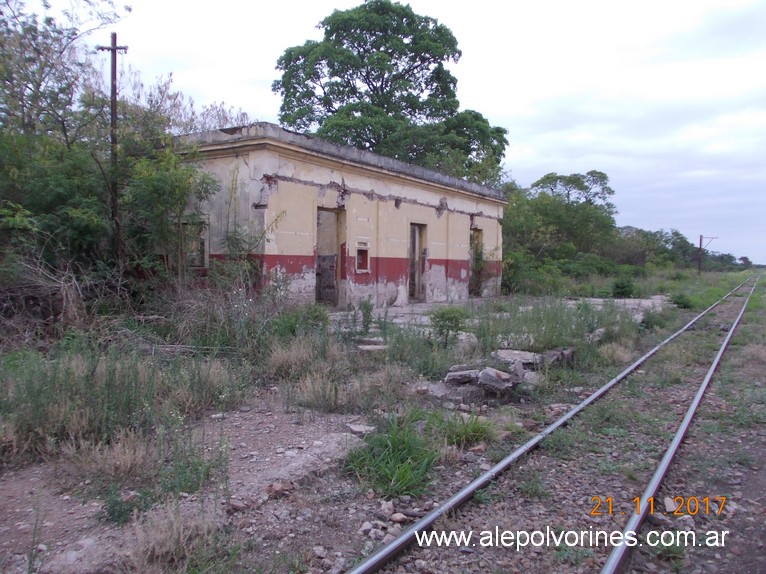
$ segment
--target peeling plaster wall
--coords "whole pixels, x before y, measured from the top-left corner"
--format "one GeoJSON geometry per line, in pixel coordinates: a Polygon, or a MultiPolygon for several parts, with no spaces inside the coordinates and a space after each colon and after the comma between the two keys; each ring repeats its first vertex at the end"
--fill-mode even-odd
{"type": "Polygon", "coordinates": [[[504,202],[490,190],[357,150],[330,145],[333,156],[310,149],[319,140],[298,136],[307,147],[295,145],[293,134],[272,126],[266,130],[268,137],[243,136],[243,132],[221,136],[221,131],[195,135],[200,167],[215,175],[221,183],[221,191],[209,201],[211,257],[225,255],[225,237],[234,230],[263,239],[256,250],[266,276],[274,273],[287,277],[290,298],[308,302],[316,298],[317,209],[330,209],[338,213],[338,257],[336,283],[339,305],[344,306],[369,298],[378,306],[409,304],[410,269],[410,224],[424,225],[426,254],[422,270],[423,297],[425,301],[455,301],[468,299],[470,229],[482,229],[487,276],[482,283],[483,294],[498,292],[502,239],[500,223],[504,202]],[[357,268],[357,257],[363,258],[366,249],[368,269],[357,268]],[[408,173],[413,170],[429,177],[415,178],[408,173]],[[402,171],[391,171],[389,163],[402,171]],[[351,156],[344,160],[341,151],[351,156]]]}

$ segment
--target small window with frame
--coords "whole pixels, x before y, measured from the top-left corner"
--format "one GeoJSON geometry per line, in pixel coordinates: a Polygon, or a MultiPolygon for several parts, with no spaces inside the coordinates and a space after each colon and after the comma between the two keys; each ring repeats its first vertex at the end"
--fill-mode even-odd
{"type": "Polygon", "coordinates": [[[357,273],[369,273],[370,269],[369,246],[368,242],[358,241],[356,247],[356,265],[355,269],[357,273]]]}

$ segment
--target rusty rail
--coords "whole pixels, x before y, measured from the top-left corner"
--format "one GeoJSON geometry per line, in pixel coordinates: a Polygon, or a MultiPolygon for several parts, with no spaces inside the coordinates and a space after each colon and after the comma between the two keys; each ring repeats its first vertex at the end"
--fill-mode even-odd
{"type": "Polygon", "coordinates": [[[429,529],[438,518],[459,507],[472,498],[477,491],[487,487],[495,478],[507,470],[513,463],[538,446],[541,441],[605,394],[613,387],[626,378],[642,364],[666,345],[686,331],[704,316],[739,289],[753,277],[751,276],[695,317],[680,329],[661,342],[578,405],[511,453],[498,463],[448,499],[438,507],[412,525],[393,541],[379,549],[345,574],[370,574],[378,571],[414,542],[416,533],[429,529]]]}
{"type": "MultiPolygon", "coordinates": [[[[664,478],[691,423],[693,417],[729,343],[744,313],[748,303],[758,283],[759,277],[754,284],[736,319],[729,330],[711,365],[670,445],[667,450],[641,498],[640,513],[633,514],[623,531],[623,536],[629,532],[637,534],[642,523],[646,517],[649,499],[655,495],[664,478]]],[[[630,547],[624,543],[623,537],[623,543],[614,547],[601,571],[601,574],[614,574],[623,568],[629,555],[630,547]]]]}

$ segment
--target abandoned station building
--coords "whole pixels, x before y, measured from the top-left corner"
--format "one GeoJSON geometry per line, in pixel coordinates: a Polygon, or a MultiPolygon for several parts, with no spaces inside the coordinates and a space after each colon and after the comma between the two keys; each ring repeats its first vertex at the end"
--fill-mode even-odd
{"type": "Polygon", "coordinates": [[[218,179],[222,188],[204,207],[207,221],[198,244],[197,265],[208,266],[211,259],[227,257],[226,238],[233,232],[260,239],[251,256],[258,259],[266,281],[278,274],[286,280],[291,298],[306,302],[315,301],[344,306],[369,298],[378,306],[399,306],[414,302],[456,301],[498,293],[500,283],[502,210],[505,203],[502,192],[371,153],[292,132],[268,123],[256,123],[249,126],[184,135],[185,144],[196,149],[195,163],[218,179]]]}

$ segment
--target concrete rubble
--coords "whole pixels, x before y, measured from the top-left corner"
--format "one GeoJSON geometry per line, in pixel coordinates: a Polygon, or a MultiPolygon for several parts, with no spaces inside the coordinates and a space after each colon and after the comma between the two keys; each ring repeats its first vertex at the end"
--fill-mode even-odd
{"type": "Polygon", "coordinates": [[[523,370],[520,377],[518,372],[513,374],[508,373],[489,367],[487,367],[480,372],[478,380],[476,384],[482,389],[489,394],[493,394],[497,396],[504,396],[510,394],[516,386],[523,382],[523,370]]]}
{"type": "Polygon", "coordinates": [[[491,354],[494,360],[507,366],[505,371],[487,366],[482,367],[460,364],[451,366],[442,381],[419,383],[414,390],[416,394],[429,396],[440,401],[443,407],[452,410],[459,409],[459,405],[475,405],[484,403],[487,399],[494,400],[508,399],[519,386],[532,387],[545,381],[544,369],[551,365],[573,366],[574,349],[561,347],[542,353],[537,353],[512,349],[500,349],[491,354]]]}

